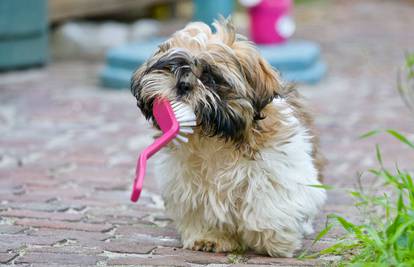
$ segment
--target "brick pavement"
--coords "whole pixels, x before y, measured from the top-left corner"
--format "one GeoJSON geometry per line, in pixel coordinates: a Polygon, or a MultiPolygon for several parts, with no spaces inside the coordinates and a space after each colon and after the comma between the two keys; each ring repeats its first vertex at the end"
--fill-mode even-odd
{"type": "MultiPolygon", "coordinates": [[[[179,237],[172,224],[163,211],[159,184],[148,175],[140,204],[129,203],[129,196],[136,156],[139,150],[149,143],[152,132],[137,111],[133,97],[126,91],[108,91],[97,86],[97,73],[101,67],[99,63],[75,61],[53,63],[46,68],[0,74],[0,264],[23,266],[52,266],[181,265],[196,266],[211,264],[234,265],[244,264],[251,265],[308,266],[326,264],[326,259],[303,261],[295,259],[277,259],[251,254],[241,255],[194,252],[181,249],[179,237]]],[[[380,142],[386,155],[398,161],[402,167],[412,168],[413,154],[388,137],[381,136],[361,141],[356,138],[359,134],[375,128],[394,128],[413,135],[414,118],[403,105],[395,91],[396,69],[403,59],[404,52],[408,49],[414,50],[414,32],[409,30],[414,21],[414,4],[409,1],[320,1],[296,7],[299,29],[297,36],[320,42],[330,69],[327,78],[316,86],[302,86],[302,91],[307,97],[316,114],[316,123],[321,135],[322,148],[329,161],[326,171],[326,182],[340,189],[331,191],[329,200],[316,224],[319,229],[324,225],[326,213],[339,212],[350,218],[356,214],[342,189],[352,187],[357,173],[374,164],[374,143],[380,142]]],[[[334,231],[321,242],[314,250],[330,244],[339,233],[334,231]]]]}

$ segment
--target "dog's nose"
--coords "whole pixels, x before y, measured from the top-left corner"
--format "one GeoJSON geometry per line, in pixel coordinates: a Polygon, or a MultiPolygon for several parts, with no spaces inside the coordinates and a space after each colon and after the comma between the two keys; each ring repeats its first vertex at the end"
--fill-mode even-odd
{"type": "Polygon", "coordinates": [[[179,95],[183,95],[187,93],[191,88],[191,86],[189,82],[185,81],[181,81],[178,83],[177,90],[179,95]]]}
{"type": "Polygon", "coordinates": [[[177,76],[178,78],[176,86],[177,88],[177,93],[180,97],[186,94],[193,89],[194,84],[196,84],[196,78],[189,67],[188,66],[184,66],[180,68],[180,72],[177,76]]]}

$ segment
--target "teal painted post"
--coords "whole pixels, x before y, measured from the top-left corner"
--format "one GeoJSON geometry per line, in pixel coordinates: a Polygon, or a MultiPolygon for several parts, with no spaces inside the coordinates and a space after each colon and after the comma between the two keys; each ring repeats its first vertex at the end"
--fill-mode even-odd
{"type": "Polygon", "coordinates": [[[43,64],[48,60],[48,27],[47,4],[47,0],[0,0],[0,70],[5,70],[43,64]]]}
{"type": "Polygon", "coordinates": [[[194,10],[193,21],[201,21],[206,23],[209,25],[222,14],[223,17],[227,17],[232,14],[234,7],[234,0],[193,0],[194,10]]]}

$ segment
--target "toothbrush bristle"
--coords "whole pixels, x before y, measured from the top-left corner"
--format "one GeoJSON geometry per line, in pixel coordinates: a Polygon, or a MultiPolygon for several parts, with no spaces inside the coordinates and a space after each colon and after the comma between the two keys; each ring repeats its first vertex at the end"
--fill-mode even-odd
{"type": "Polygon", "coordinates": [[[181,127],[180,130],[180,132],[182,132],[186,134],[190,134],[193,133],[193,129],[188,127],[181,127]]]}
{"type": "Polygon", "coordinates": [[[187,135],[193,133],[193,129],[192,127],[196,126],[197,122],[196,121],[196,117],[194,112],[190,106],[184,103],[175,101],[170,101],[171,106],[173,110],[175,116],[180,126],[180,131],[178,135],[177,134],[176,139],[173,140],[174,144],[179,145],[181,141],[182,142],[188,142],[188,138],[184,135],[187,135]]]}

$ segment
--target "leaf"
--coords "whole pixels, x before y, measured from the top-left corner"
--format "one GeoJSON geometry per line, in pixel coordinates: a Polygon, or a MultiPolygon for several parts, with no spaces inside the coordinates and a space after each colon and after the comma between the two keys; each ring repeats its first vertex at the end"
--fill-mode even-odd
{"type": "Polygon", "coordinates": [[[341,254],[352,249],[360,246],[358,242],[352,241],[348,241],[352,243],[347,243],[344,241],[340,242],[339,242],[329,247],[322,250],[317,254],[321,255],[334,254],[336,255],[341,254]]]}
{"type": "Polygon", "coordinates": [[[380,148],[378,144],[376,144],[376,156],[378,161],[381,167],[382,166],[383,166],[382,156],[381,153],[380,148]]]}
{"type": "Polygon", "coordinates": [[[325,228],[318,233],[318,235],[317,235],[312,243],[312,245],[313,245],[326,235],[332,228],[335,225],[331,224],[328,224],[325,228]]]}
{"type": "Polygon", "coordinates": [[[336,215],[328,215],[332,218],[335,218],[342,226],[345,230],[351,233],[353,233],[360,232],[357,226],[348,221],[344,218],[340,216],[336,215]]]}
{"type": "Polygon", "coordinates": [[[365,199],[365,197],[361,192],[355,191],[353,191],[349,193],[353,196],[353,197],[361,199],[365,199]]]}
{"type": "Polygon", "coordinates": [[[413,67],[414,65],[414,53],[410,54],[407,54],[406,57],[406,67],[409,68],[413,67]]]}
{"type": "Polygon", "coordinates": [[[381,176],[381,171],[379,170],[373,169],[369,169],[368,172],[374,174],[376,176],[381,176]]]}
{"type": "Polygon", "coordinates": [[[359,136],[359,139],[363,139],[376,135],[382,131],[379,130],[374,130],[367,132],[359,136]]]}
{"type": "Polygon", "coordinates": [[[388,170],[384,169],[381,173],[380,176],[384,178],[388,183],[393,185],[400,190],[401,190],[402,186],[402,184],[398,181],[398,177],[395,176],[391,174],[388,170]]]}
{"type": "Polygon", "coordinates": [[[402,211],[406,211],[406,207],[405,206],[402,192],[400,191],[397,203],[397,209],[399,214],[402,211]]]}
{"type": "Polygon", "coordinates": [[[330,185],[322,184],[316,184],[314,185],[308,185],[308,186],[316,188],[321,188],[326,190],[330,190],[334,189],[334,187],[330,185]]]}
{"type": "Polygon", "coordinates": [[[399,140],[403,143],[409,146],[414,149],[414,143],[413,143],[406,138],[405,136],[394,130],[390,129],[388,129],[387,132],[388,133],[390,134],[399,140]]]}
{"type": "Polygon", "coordinates": [[[302,260],[307,259],[312,257],[312,255],[308,255],[308,249],[306,249],[302,252],[301,253],[301,254],[297,256],[297,259],[302,260]]]}
{"type": "Polygon", "coordinates": [[[387,254],[384,243],[383,242],[378,232],[374,229],[370,227],[368,227],[364,230],[366,230],[368,235],[370,236],[372,241],[374,241],[374,243],[378,249],[382,251],[385,254],[387,254]]]}
{"type": "Polygon", "coordinates": [[[384,204],[385,211],[386,221],[388,221],[390,217],[390,213],[391,207],[388,195],[385,193],[384,192],[385,206],[384,204]]]}
{"type": "Polygon", "coordinates": [[[404,181],[405,179],[406,189],[410,190],[408,191],[412,193],[414,192],[414,186],[412,178],[410,174],[408,173],[400,173],[401,176],[405,178],[404,181]]]}
{"type": "Polygon", "coordinates": [[[414,225],[414,220],[409,220],[409,221],[402,224],[397,228],[391,240],[390,241],[391,243],[395,243],[406,230],[409,227],[413,225],[414,225]]]}

